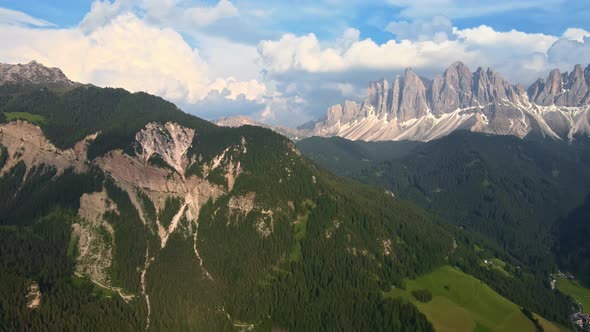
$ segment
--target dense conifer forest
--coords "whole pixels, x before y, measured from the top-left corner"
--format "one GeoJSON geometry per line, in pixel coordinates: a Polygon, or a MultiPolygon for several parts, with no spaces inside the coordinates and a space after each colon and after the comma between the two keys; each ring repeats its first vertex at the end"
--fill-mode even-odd
{"type": "MultiPolygon", "coordinates": [[[[85,86],[73,90],[56,92],[48,89],[33,89],[3,94],[0,112],[40,115],[45,120],[39,124],[50,141],[61,149],[72,148],[76,142],[97,131],[101,132],[88,148],[89,171],[80,173],[68,168],[60,175],[54,167],[44,165],[28,170],[23,161],[9,168],[0,178],[0,191],[5,199],[0,204],[0,273],[3,279],[0,327],[4,330],[140,330],[146,328],[149,309],[149,330],[239,330],[248,325],[260,331],[283,327],[294,331],[337,330],[432,331],[431,323],[411,304],[405,300],[384,298],[383,291],[446,263],[452,250],[454,234],[417,207],[394,199],[382,190],[335,177],[300,155],[289,140],[266,129],[249,127],[235,129],[221,128],[186,114],[161,99],[141,93],[131,94],[121,89],[103,89],[85,86]],[[208,202],[200,211],[198,241],[201,263],[195,257],[193,242],[184,235],[195,226],[182,216],[179,222],[180,231],[171,234],[166,247],[161,249],[156,229],[144,223],[129,196],[105,173],[91,162],[115,148],[133,156],[133,139],[136,132],[151,121],[160,122],[172,121],[197,130],[189,154],[208,159],[220,154],[228,146],[246,138],[248,152],[239,156],[244,172],[236,181],[232,194],[208,202]],[[78,255],[71,225],[80,221],[77,213],[82,195],[104,191],[118,210],[104,213],[104,219],[114,232],[98,232],[106,243],[112,243],[112,262],[107,273],[114,288],[105,288],[75,273],[78,255]],[[256,192],[256,204],[273,209],[271,217],[255,211],[246,215],[233,215],[228,206],[231,197],[256,192]],[[28,308],[26,297],[30,284],[38,282],[42,299],[39,308],[28,308]],[[150,308],[143,299],[141,268],[145,266],[146,252],[153,258],[145,275],[145,292],[150,298],[150,308]],[[271,223],[272,236],[261,236],[252,225],[261,220],[271,223]]],[[[147,197],[139,195],[147,221],[157,218],[168,226],[180,202],[173,199],[166,201],[164,210],[156,210],[147,197]]],[[[1,166],[8,160],[6,149],[0,151],[1,166]]],[[[226,179],[221,175],[215,182],[227,187],[226,179]]],[[[161,159],[150,165],[167,168],[161,159]]],[[[196,168],[192,176],[202,175],[203,169],[196,168]]]]}

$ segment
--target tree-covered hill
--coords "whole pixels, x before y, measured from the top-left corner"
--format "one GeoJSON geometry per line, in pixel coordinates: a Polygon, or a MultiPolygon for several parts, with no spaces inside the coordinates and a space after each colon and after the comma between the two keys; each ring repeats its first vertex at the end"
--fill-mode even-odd
{"type": "MultiPolygon", "coordinates": [[[[298,142],[301,151],[326,168],[369,184],[380,186],[392,191],[397,197],[412,201],[446,222],[453,224],[467,234],[466,242],[474,241],[471,249],[459,248],[455,265],[485,282],[502,295],[517,303],[530,309],[536,304],[550,301],[548,296],[550,274],[559,270],[572,272],[584,282],[588,282],[588,254],[590,247],[587,240],[588,216],[588,196],[590,192],[589,145],[587,139],[579,138],[571,143],[550,140],[518,139],[513,137],[491,136],[466,132],[457,132],[441,139],[417,145],[401,154],[390,151],[404,146],[405,142],[386,142],[381,155],[361,169],[353,163],[347,170],[347,164],[337,164],[334,160],[356,159],[359,154],[358,147],[370,142],[337,142],[344,149],[333,149],[334,139],[313,138],[298,142]]],[[[363,148],[370,151],[376,146],[363,148]]]]}
{"type": "Polygon", "coordinates": [[[353,141],[338,137],[322,138],[324,137],[311,137],[297,142],[299,149],[307,156],[323,167],[333,172],[338,175],[351,177],[363,170],[369,167],[375,166],[381,162],[402,158],[424,143],[416,141],[377,141],[373,142],[357,141],[353,141]]]}
{"type": "Polygon", "coordinates": [[[255,127],[221,128],[183,112],[162,99],[142,93],[84,86],[66,91],[3,88],[0,99],[0,192],[3,199],[0,205],[0,330],[256,330],[287,329],[295,331],[325,330],[430,331],[432,326],[411,302],[383,297],[383,291],[447,263],[454,249],[455,230],[449,230],[414,205],[391,198],[384,190],[337,178],[301,156],[291,141],[269,130],[255,127]],[[38,119],[39,128],[25,120],[38,119]]]}
{"type": "MultiPolygon", "coordinates": [[[[525,263],[547,272],[556,270],[555,261],[551,252],[555,237],[553,232],[555,224],[583,202],[590,190],[590,174],[587,157],[588,145],[586,141],[570,143],[548,140],[540,141],[519,139],[507,136],[493,136],[464,132],[457,132],[444,138],[417,146],[400,156],[385,149],[381,159],[386,161],[378,161],[351,175],[363,182],[384,187],[392,191],[399,197],[411,200],[447,221],[480,234],[525,263]]],[[[334,166],[325,161],[332,155],[340,156],[343,152],[324,149],[322,145],[304,141],[298,143],[302,151],[323,166],[338,171],[347,164],[334,166]]],[[[392,146],[400,147],[405,142],[387,142],[392,146]]],[[[348,155],[357,155],[357,150],[351,150],[348,155]]]]}

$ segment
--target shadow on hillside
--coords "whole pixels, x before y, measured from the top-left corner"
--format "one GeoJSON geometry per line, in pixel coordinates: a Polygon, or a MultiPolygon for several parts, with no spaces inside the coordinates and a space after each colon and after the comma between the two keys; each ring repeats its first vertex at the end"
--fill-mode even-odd
{"type": "Polygon", "coordinates": [[[562,268],[572,272],[586,287],[590,286],[590,193],[582,205],[573,210],[569,215],[561,220],[557,226],[557,251],[562,268]]]}

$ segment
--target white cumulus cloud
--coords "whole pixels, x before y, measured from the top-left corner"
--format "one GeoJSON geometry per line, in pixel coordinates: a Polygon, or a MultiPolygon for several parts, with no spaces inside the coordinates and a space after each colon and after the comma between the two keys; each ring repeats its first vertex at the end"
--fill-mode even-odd
{"type": "MultiPolygon", "coordinates": [[[[73,81],[88,82],[101,86],[123,87],[131,91],[144,91],[162,96],[171,100],[193,103],[206,97],[210,91],[218,87],[219,83],[209,78],[209,66],[202,58],[198,49],[191,48],[177,31],[167,28],[160,28],[148,24],[133,14],[127,13],[116,17],[107,24],[88,32],[78,28],[64,29],[34,29],[20,26],[0,25],[0,40],[12,40],[11,47],[0,49],[0,61],[9,63],[26,62],[34,59],[49,66],[60,67],[73,81]]],[[[263,85],[254,80],[242,82],[230,78],[223,88],[230,90],[230,96],[244,95],[251,100],[257,98],[264,90],[263,85]]]]}
{"type": "Polygon", "coordinates": [[[107,24],[124,10],[128,9],[131,4],[131,0],[115,0],[112,2],[108,0],[95,0],[92,4],[90,10],[83,19],[80,24],[80,28],[85,32],[90,32],[107,24]]]}
{"type": "Polygon", "coordinates": [[[79,26],[86,32],[89,32],[107,24],[113,19],[125,12],[139,12],[152,22],[181,30],[188,30],[198,27],[207,26],[225,18],[237,17],[239,14],[238,8],[229,0],[220,0],[215,4],[211,6],[191,6],[184,3],[187,1],[177,0],[96,0],[92,3],[90,11],[85,16],[79,26]]]}
{"type": "Polygon", "coordinates": [[[450,63],[458,59],[474,60],[478,55],[477,50],[468,50],[461,42],[448,40],[437,43],[431,40],[415,42],[404,40],[400,41],[390,40],[382,44],[378,44],[370,39],[359,40],[344,47],[324,47],[313,33],[299,37],[292,34],[285,34],[277,41],[262,41],[258,48],[263,66],[271,72],[305,71],[313,73],[320,72],[340,72],[357,69],[380,69],[384,70],[399,69],[412,66],[420,67],[428,65],[450,63]]]}
{"type": "Polygon", "coordinates": [[[575,64],[581,64],[586,65],[590,60],[590,36],[586,37],[583,37],[581,41],[563,38],[554,43],[548,51],[548,59],[550,63],[554,64],[562,70],[571,70],[571,66],[575,64]]]}
{"type": "Polygon", "coordinates": [[[227,78],[229,79],[223,79],[219,78],[214,81],[210,86],[211,90],[216,90],[222,92],[227,89],[228,93],[227,97],[231,99],[236,99],[240,96],[242,96],[247,100],[251,101],[256,100],[266,92],[266,86],[254,79],[246,81],[239,81],[232,77],[227,78]]]}
{"type": "Polygon", "coordinates": [[[233,17],[238,16],[238,10],[230,1],[226,0],[221,0],[213,7],[195,7],[186,9],[184,14],[192,22],[198,25],[207,25],[212,23],[222,18],[233,17]]]}
{"type": "Polygon", "coordinates": [[[584,42],[584,37],[590,37],[590,32],[584,29],[576,28],[567,28],[563,35],[563,38],[580,42],[584,42]]]}
{"type": "MultiPolygon", "coordinates": [[[[538,53],[546,54],[548,49],[560,38],[554,36],[537,33],[526,33],[514,30],[506,32],[499,32],[488,26],[482,25],[478,27],[463,29],[452,28],[444,18],[435,18],[434,20],[409,23],[396,22],[388,28],[399,35],[404,36],[402,40],[394,39],[379,44],[368,38],[347,43],[321,43],[314,34],[300,36],[285,34],[280,39],[263,41],[259,44],[258,49],[263,66],[271,73],[286,73],[296,71],[315,73],[342,72],[354,70],[373,70],[394,71],[409,67],[440,71],[453,62],[459,60],[475,67],[480,66],[501,67],[508,63],[533,57],[538,53]],[[444,38],[439,38],[441,28],[445,34],[444,38]],[[449,30],[452,38],[446,38],[449,30]]],[[[515,80],[523,77],[510,77],[515,80]]]]}
{"type": "Polygon", "coordinates": [[[391,22],[387,25],[386,30],[394,34],[398,40],[414,40],[423,41],[427,40],[442,41],[449,39],[453,32],[453,27],[451,21],[447,18],[443,16],[434,16],[431,20],[418,19],[411,22],[405,21],[397,21],[391,22]]]}

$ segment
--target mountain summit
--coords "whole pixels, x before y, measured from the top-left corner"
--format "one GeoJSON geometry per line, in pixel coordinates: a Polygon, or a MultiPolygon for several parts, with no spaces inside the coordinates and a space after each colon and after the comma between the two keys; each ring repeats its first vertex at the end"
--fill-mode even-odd
{"type": "Polygon", "coordinates": [[[53,85],[63,87],[73,87],[81,84],[72,81],[58,68],[49,68],[33,60],[26,64],[4,64],[0,63],[0,85],[15,84],[34,84],[53,85]]]}
{"type": "Polygon", "coordinates": [[[590,65],[584,69],[578,64],[571,73],[562,73],[557,69],[552,70],[547,79],[539,79],[526,91],[522,86],[511,84],[491,68],[485,70],[480,67],[473,73],[463,62],[455,62],[432,80],[419,76],[410,68],[406,69],[403,75],[395,77],[391,83],[384,79],[370,83],[366,97],[362,103],[349,101],[329,107],[326,120],[318,121],[307,134],[321,136],[340,136],[348,139],[373,141],[386,140],[410,140],[427,141],[439,138],[459,129],[502,135],[512,135],[522,138],[528,135],[537,135],[559,139],[572,139],[577,135],[590,135],[590,65]]]}

